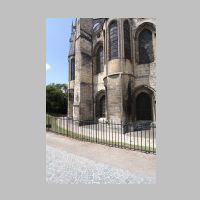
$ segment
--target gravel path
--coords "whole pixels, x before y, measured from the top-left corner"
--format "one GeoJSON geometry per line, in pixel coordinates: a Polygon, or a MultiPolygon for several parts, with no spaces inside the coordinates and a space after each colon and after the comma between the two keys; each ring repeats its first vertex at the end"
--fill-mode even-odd
{"type": "Polygon", "coordinates": [[[62,184],[136,184],[142,184],[140,183],[150,184],[155,183],[155,177],[149,177],[139,174],[133,174],[126,170],[115,168],[105,164],[96,162],[83,157],[78,156],[74,154],[51,147],[47,145],[46,148],[46,179],[47,183],[62,184]]]}

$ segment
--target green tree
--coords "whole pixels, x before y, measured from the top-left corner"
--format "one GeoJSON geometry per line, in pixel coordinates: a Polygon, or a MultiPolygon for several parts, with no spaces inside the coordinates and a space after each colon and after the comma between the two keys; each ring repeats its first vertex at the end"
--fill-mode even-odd
{"type": "Polygon", "coordinates": [[[46,86],[46,111],[47,113],[56,114],[67,114],[67,85],[65,84],[55,84],[53,83],[46,86]]]}

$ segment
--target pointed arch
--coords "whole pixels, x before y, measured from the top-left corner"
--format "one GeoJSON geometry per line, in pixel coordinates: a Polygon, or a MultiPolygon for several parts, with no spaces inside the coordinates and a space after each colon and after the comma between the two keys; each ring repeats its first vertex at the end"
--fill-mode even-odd
{"type": "Polygon", "coordinates": [[[149,94],[145,92],[141,92],[141,94],[140,92],[136,98],[136,119],[137,121],[142,120],[152,120],[152,107],[151,98],[149,94]]]}
{"type": "Polygon", "coordinates": [[[154,42],[156,35],[156,29],[154,24],[149,22],[145,22],[138,26],[138,27],[135,34],[136,48],[136,60],[138,64],[148,64],[154,62],[155,58],[154,47],[154,42]]]}
{"type": "Polygon", "coordinates": [[[155,121],[156,117],[155,100],[155,96],[156,92],[152,87],[145,85],[139,85],[141,86],[136,87],[134,91],[135,113],[135,120],[146,120],[155,121]]]}
{"type": "Polygon", "coordinates": [[[96,106],[96,118],[100,118],[105,117],[106,113],[106,94],[105,90],[103,90],[99,91],[96,95],[95,100],[96,104],[95,108],[96,106]]]}

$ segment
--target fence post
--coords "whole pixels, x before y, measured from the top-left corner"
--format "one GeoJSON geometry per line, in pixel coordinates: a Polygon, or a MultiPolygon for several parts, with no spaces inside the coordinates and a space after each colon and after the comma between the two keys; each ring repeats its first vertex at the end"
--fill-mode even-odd
{"type": "Polygon", "coordinates": [[[67,137],[68,135],[68,117],[66,118],[67,122],[67,137]]]}
{"type": "Polygon", "coordinates": [[[47,122],[48,120],[48,133],[49,131],[49,115],[47,115],[47,120],[48,118],[47,122]]]}
{"type": "Polygon", "coordinates": [[[131,123],[129,123],[128,122],[127,127],[128,130],[127,130],[130,134],[130,148],[131,150],[131,123]],[[130,130],[129,130],[129,129],[130,129],[130,130]]]}
{"type": "Polygon", "coordinates": [[[154,144],[154,126],[153,129],[153,153],[155,153],[154,144]]]}
{"type": "Polygon", "coordinates": [[[74,120],[72,118],[72,138],[74,138],[74,129],[73,131],[74,125],[74,120]]]}
{"type": "Polygon", "coordinates": [[[97,121],[96,123],[96,144],[97,142],[97,121]]]}

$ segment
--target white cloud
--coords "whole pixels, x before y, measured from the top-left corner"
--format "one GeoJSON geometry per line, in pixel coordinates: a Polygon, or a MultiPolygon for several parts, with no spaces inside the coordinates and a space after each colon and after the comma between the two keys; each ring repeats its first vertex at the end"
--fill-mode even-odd
{"type": "Polygon", "coordinates": [[[46,71],[50,70],[52,68],[51,65],[50,65],[46,63],[46,71]]]}

